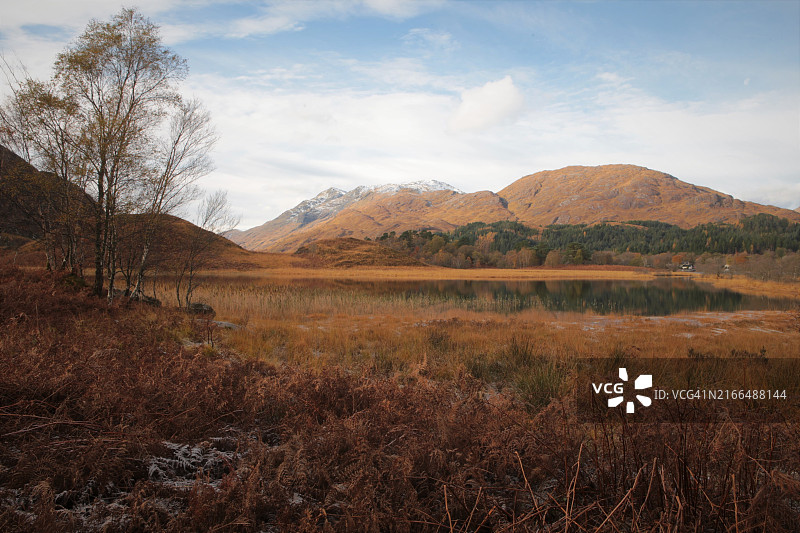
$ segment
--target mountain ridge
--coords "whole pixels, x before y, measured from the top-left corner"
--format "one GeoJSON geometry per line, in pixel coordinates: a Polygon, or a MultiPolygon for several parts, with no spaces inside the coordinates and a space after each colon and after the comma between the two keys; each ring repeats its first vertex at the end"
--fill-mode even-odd
{"type": "Polygon", "coordinates": [[[457,189],[443,182],[435,180],[418,180],[412,182],[371,186],[359,186],[347,191],[333,187],[326,189],[314,197],[303,201],[282,213],[278,217],[263,224],[247,230],[233,230],[225,235],[238,244],[249,243],[245,247],[254,250],[269,250],[277,242],[300,230],[307,229],[332,218],[350,206],[373,195],[392,195],[404,192],[412,192],[418,194],[449,190],[460,193],[457,189]]]}
{"type": "Polygon", "coordinates": [[[331,188],[283,213],[279,217],[249,230],[232,232],[228,237],[250,250],[281,252],[292,251],[314,240],[341,237],[374,237],[385,232],[424,229],[435,231],[449,231],[460,225],[478,221],[514,220],[532,226],[641,220],[657,220],[685,227],[708,223],[734,222],[746,216],[765,212],[800,222],[800,212],[740,200],[719,191],[685,182],[666,173],[634,165],[617,164],[597,166],[572,166],[525,175],[497,192],[485,191],[466,193],[441,182],[425,181],[435,187],[408,187],[418,183],[356,188],[348,192],[331,188]],[[305,204],[326,194],[336,198],[315,203],[309,210],[305,204]]]}

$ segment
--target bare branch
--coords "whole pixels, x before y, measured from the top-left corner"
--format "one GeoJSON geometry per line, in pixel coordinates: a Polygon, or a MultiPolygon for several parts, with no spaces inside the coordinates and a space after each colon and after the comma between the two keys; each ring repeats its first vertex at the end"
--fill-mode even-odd
{"type": "Polygon", "coordinates": [[[196,225],[201,228],[214,234],[219,235],[231,230],[239,223],[240,217],[232,214],[230,208],[226,191],[219,190],[205,196],[202,201],[198,210],[196,218],[196,225]]]}

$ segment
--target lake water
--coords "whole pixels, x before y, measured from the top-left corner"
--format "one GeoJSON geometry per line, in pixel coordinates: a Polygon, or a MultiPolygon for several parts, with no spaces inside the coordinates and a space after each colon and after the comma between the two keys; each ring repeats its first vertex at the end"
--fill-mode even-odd
{"type": "MultiPolygon", "coordinates": [[[[397,298],[418,299],[422,297],[432,301],[456,301],[469,308],[513,313],[527,309],[540,309],[554,311],[609,313],[649,316],[660,316],[684,312],[703,311],[786,310],[800,307],[800,301],[783,298],[771,298],[744,294],[716,288],[711,285],[684,279],[658,279],[649,281],[592,280],[510,281],[441,280],[431,281],[349,281],[324,282],[325,286],[397,298]]],[[[309,284],[320,286],[319,280],[309,284]]]]}

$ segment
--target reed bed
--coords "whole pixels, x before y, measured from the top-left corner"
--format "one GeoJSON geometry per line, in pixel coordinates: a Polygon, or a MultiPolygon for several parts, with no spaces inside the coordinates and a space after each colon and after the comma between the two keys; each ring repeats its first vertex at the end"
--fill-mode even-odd
{"type": "MultiPolygon", "coordinates": [[[[569,365],[573,359],[611,356],[622,353],[641,358],[680,358],[695,353],[724,358],[742,354],[765,354],[770,357],[800,358],[800,312],[684,313],[666,317],[640,317],[620,315],[565,312],[523,307],[515,295],[499,298],[481,295],[466,299],[456,295],[382,291],[349,283],[339,286],[317,280],[269,280],[236,275],[205,277],[195,294],[196,299],[214,307],[218,319],[244,326],[235,330],[215,333],[231,348],[245,355],[277,364],[294,364],[318,370],[335,365],[359,371],[369,369],[387,376],[427,375],[439,379],[454,379],[468,374],[500,387],[509,386],[530,396],[533,389],[560,390],[568,372],[550,372],[552,379],[560,381],[544,387],[531,376],[543,364],[569,365]],[[526,344],[530,361],[507,356],[515,350],[515,344],[526,344]]],[[[169,280],[162,280],[158,295],[169,298],[169,280]]]]}

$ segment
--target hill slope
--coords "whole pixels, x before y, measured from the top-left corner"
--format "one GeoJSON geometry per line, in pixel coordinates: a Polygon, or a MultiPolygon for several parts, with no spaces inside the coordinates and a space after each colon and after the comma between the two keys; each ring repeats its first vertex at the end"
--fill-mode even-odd
{"type": "Polygon", "coordinates": [[[423,266],[423,264],[406,254],[384,246],[374,242],[370,242],[352,238],[340,238],[338,239],[323,239],[299,248],[294,255],[305,259],[310,266],[338,267],[371,266],[423,266]]]}
{"type": "Polygon", "coordinates": [[[489,222],[513,219],[532,226],[585,223],[590,224],[606,221],[657,220],[686,228],[709,222],[734,222],[746,216],[764,212],[800,222],[799,212],[739,200],[718,191],[690,184],[664,173],[632,165],[607,165],[596,167],[569,167],[558,170],[541,172],[521,178],[497,193],[487,191],[464,193],[453,189],[419,190],[412,188],[355,189],[348,193],[335,189],[330,189],[284,213],[279,217],[261,226],[228,235],[232,240],[251,250],[291,251],[313,240],[341,237],[375,237],[385,232],[424,229],[447,232],[460,225],[476,221],[489,222]]]}
{"type": "Polygon", "coordinates": [[[19,200],[23,197],[33,196],[33,191],[29,191],[32,180],[39,175],[37,170],[4,146],[0,145],[0,234],[22,237],[29,239],[36,238],[40,232],[39,225],[27,215],[26,210],[19,200]]]}
{"type": "Polygon", "coordinates": [[[28,239],[37,239],[42,237],[45,228],[51,226],[56,221],[81,226],[88,217],[93,202],[81,189],[70,183],[63,182],[50,173],[40,171],[3,145],[0,145],[0,234],[8,241],[23,242],[28,239]],[[74,217],[67,221],[62,215],[65,206],[70,206],[74,217]]]}
{"type": "Polygon", "coordinates": [[[729,195],[711,189],[690,184],[664,173],[632,165],[608,165],[597,167],[572,166],[558,170],[541,172],[521,178],[498,193],[508,201],[509,209],[524,223],[534,225],[593,223],[606,221],[657,220],[688,228],[704,223],[730,222],[759,213],[767,213],[798,220],[790,210],[738,200],[729,195]]]}
{"type": "Polygon", "coordinates": [[[320,222],[312,227],[293,232],[276,240],[270,251],[292,251],[305,244],[320,239],[343,237],[366,238],[393,231],[401,232],[407,229],[428,229],[434,231],[448,231],[477,219],[505,220],[512,217],[498,196],[488,191],[466,194],[453,191],[439,191],[423,192],[402,191],[395,193],[383,193],[371,195],[343,210],[335,216],[320,222]]]}
{"type": "MultiPolygon", "coordinates": [[[[49,221],[65,222],[65,207],[69,201],[73,210],[70,215],[77,228],[82,256],[89,259],[92,255],[93,200],[77,186],[61,181],[53,174],[40,171],[3,145],[0,145],[0,247],[17,250],[17,264],[34,266],[44,264],[43,230],[49,221]]],[[[221,236],[212,234],[183,219],[169,215],[164,215],[151,248],[150,260],[169,263],[189,248],[192,235],[201,235],[207,244],[211,259],[205,263],[207,268],[248,268],[252,267],[293,266],[304,263],[301,258],[278,257],[273,254],[253,253],[221,236]]],[[[120,239],[118,253],[123,264],[135,263],[141,253],[141,233],[146,219],[141,215],[120,215],[118,233],[120,239]]]]}

